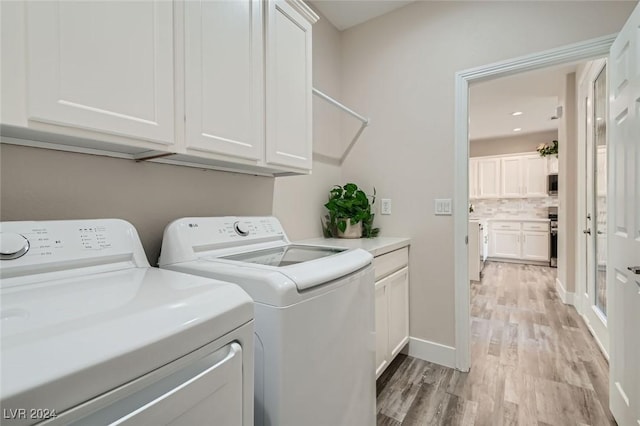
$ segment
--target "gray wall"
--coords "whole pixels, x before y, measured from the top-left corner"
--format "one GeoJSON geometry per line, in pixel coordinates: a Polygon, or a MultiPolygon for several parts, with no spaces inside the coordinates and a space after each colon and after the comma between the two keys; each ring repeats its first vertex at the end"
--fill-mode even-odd
{"type": "MultiPolygon", "coordinates": [[[[615,1],[574,2],[570,1],[466,2],[445,1],[439,2],[418,1],[348,30],[342,33],[343,101],[356,110],[371,116],[371,123],[343,167],[344,179],[360,182],[368,188],[375,185],[380,197],[393,199],[393,215],[377,217],[384,236],[411,236],[410,281],[410,333],[413,337],[455,347],[453,218],[449,216],[434,216],[434,198],[454,198],[454,81],[456,72],[617,32],[627,19],[636,3],[615,1]]],[[[344,126],[346,140],[353,135],[354,128],[344,126]]]]}
{"type": "Polygon", "coordinates": [[[95,218],[121,218],[129,221],[137,228],[150,263],[154,266],[158,259],[164,227],[172,220],[186,216],[243,215],[271,215],[274,178],[260,177],[192,168],[73,153],[36,148],[0,144],[1,187],[0,220],[49,220],[95,218]]]}
{"type": "Polygon", "coordinates": [[[478,139],[470,141],[470,157],[489,156],[493,155],[512,154],[526,152],[535,152],[537,146],[542,143],[550,144],[554,140],[558,139],[558,130],[549,131],[539,132],[506,137],[486,139],[478,139]]]}

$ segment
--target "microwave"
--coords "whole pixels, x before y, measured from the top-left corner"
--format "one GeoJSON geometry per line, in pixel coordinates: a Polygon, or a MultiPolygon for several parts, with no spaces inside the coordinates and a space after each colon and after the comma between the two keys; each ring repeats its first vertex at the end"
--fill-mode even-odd
{"type": "Polygon", "coordinates": [[[548,195],[558,195],[558,174],[549,174],[548,177],[548,183],[547,187],[548,191],[548,195]]]}

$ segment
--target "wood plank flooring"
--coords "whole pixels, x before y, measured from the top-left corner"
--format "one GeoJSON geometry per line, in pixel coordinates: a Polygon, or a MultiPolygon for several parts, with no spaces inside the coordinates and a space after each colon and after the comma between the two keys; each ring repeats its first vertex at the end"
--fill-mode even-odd
{"type": "Polygon", "coordinates": [[[419,425],[518,425],[547,426],[586,425],[599,426],[616,424],[608,408],[608,365],[575,309],[562,303],[555,290],[556,270],[548,267],[493,262],[486,265],[482,282],[471,282],[471,304],[472,364],[470,372],[465,373],[400,354],[377,381],[377,422],[378,426],[419,425]]]}

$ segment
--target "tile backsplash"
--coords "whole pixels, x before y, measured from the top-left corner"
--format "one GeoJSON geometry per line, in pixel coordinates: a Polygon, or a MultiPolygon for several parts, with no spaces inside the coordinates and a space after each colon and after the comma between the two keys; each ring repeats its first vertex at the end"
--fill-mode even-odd
{"type": "Polygon", "coordinates": [[[474,206],[474,212],[470,213],[470,218],[532,218],[548,218],[548,207],[558,207],[558,197],[546,197],[544,198],[504,199],[492,199],[474,200],[470,203],[474,206]]]}

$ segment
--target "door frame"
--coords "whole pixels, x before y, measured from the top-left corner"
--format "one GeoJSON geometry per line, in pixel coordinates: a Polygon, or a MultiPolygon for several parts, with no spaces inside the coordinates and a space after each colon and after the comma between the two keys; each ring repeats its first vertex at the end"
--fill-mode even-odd
{"type": "Polygon", "coordinates": [[[454,151],[454,256],[456,260],[454,274],[455,306],[455,367],[461,371],[468,371],[470,367],[470,289],[468,277],[468,218],[469,182],[468,178],[469,146],[468,130],[469,84],[562,64],[589,60],[609,55],[609,50],[618,34],[613,34],[561,47],[478,67],[455,72],[454,151]]]}

